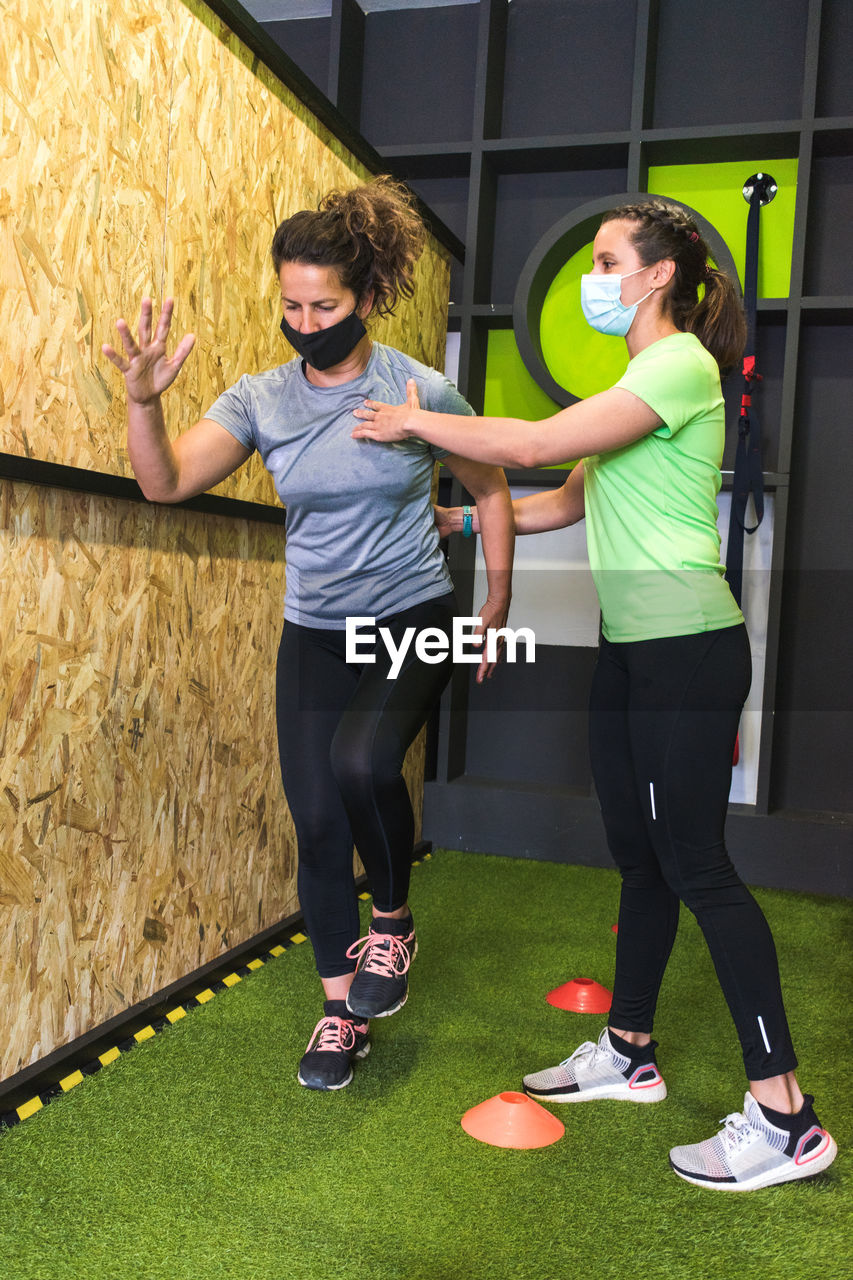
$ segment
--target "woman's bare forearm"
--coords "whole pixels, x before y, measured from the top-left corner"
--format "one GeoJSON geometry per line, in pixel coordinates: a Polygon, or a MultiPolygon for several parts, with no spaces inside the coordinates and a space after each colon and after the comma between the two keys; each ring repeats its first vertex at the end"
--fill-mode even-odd
{"type": "Polygon", "coordinates": [[[477,499],[477,507],[481,543],[486,569],[489,599],[496,603],[500,602],[508,607],[511,598],[512,570],[514,552],[515,530],[512,508],[508,491],[496,490],[477,499]]]}
{"type": "MultiPolygon", "coordinates": [[[[504,472],[500,469],[483,465],[455,455],[449,455],[444,461],[451,472],[470,493],[477,505],[477,532],[481,534],[481,543],[486,565],[490,597],[496,600],[503,599],[508,603],[511,593],[511,578],[514,550],[515,530],[510,493],[504,472]]],[[[459,529],[463,528],[460,509],[459,529]]]]}
{"type": "Polygon", "coordinates": [[[136,477],[145,496],[151,501],[161,503],[181,502],[205,492],[229,476],[250,457],[252,451],[213,419],[204,418],[170,442],[166,429],[162,409],[158,400],[143,403],[128,402],[128,450],[136,477]]]}
{"type": "Polygon", "coordinates": [[[140,404],[133,400],[128,400],[128,431],[127,444],[129,457],[137,480],[146,498],[156,502],[168,502],[178,500],[180,473],[177,459],[166,429],[161,400],[159,396],[140,404]]]}
{"type": "MultiPolygon", "coordinates": [[[[512,510],[516,533],[520,535],[540,533],[572,525],[584,518],[583,462],[578,462],[564,485],[558,488],[541,491],[512,501],[512,510]]],[[[462,532],[464,527],[464,513],[461,507],[441,508],[442,520],[445,531],[462,532]]],[[[480,510],[483,501],[478,501],[478,506],[472,509],[472,532],[481,533],[480,510]]]]}
{"type": "Polygon", "coordinates": [[[574,468],[565,483],[558,488],[538,492],[513,501],[513,511],[517,533],[521,535],[539,533],[567,527],[580,521],[584,516],[583,463],[579,462],[574,468]]]}

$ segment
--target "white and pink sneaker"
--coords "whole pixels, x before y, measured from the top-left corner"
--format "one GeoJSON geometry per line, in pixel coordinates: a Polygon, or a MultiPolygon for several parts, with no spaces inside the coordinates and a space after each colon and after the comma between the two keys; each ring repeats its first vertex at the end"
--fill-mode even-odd
{"type": "Polygon", "coordinates": [[[814,1175],[827,1168],[835,1159],[837,1148],[835,1141],[820,1125],[813,1108],[813,1097],[806,1094],[802,1109],[794,1115],[784,1117],[775,1112],[771,1113],[777,1123],[771,1121],[751,1093],[746,1092],[743,1113],[734,1113],[727,1116],[719,1133],[701,1143],[673,1148],[670,1152],[670,1164],[678,1176],[696,1185],[714,1189],[734,1191],[754,1190],[814,1175]]]}

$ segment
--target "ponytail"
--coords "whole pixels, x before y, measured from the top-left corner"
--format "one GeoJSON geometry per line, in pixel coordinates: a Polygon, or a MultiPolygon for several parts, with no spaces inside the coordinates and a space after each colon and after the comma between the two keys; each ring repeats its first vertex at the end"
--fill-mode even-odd
{"type": "Polygon", "coordinates": [[[724,272],[709,266],[706,269],[704,294],[696,303],[685,318],[683,327],[685,331],[694,333],[715,358],[721,369],[729,369],[738,364],[742,356],[747,336],[747,327],[742,304],[738,293],[729,276],[724,272]]]}
{"type": "Polygon", "coordinates": [[[271,254],[277,274],[285,261],[330,267],[335,270],[342,285],[352,291],[359,303],[373,291],[373,309],[380,315],[391,315],[401,299],[411,297],[414,291],[414,267],[425,245],[426,232],[412,195],[406,187],[387,176],[380,176],[367,184],[348,190],[332,190],[320,200],[317,211],[305,210],[297,213],[280,224],[273,238],[271,254]]]}
{"type": "Polygon", "coordinates": [[[728,275],[710,265],[708,247],[695,222],[680,206],[656,199],[645,202],[622,206],[606,213],[603,222],[618,220],[633,224],[629,237],[645,267],[666,259],[674,261],[675,270],[671,284],[665,295],[665,305],[678,330],[694,333],[723,371],[739,363],[746,340],[746,321],[738,291],[728,275]]]}

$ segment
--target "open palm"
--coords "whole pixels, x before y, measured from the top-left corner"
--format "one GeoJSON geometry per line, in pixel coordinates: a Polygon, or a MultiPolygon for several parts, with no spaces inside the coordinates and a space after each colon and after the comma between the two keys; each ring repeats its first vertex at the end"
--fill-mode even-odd
{"type": "Polygon", "coordinates": [[[165,299],[152,338],[152,303],[150,298],[143,298],[140,313],[138,343],[124,318],[117,319],[116,325],[124,351],[124,356],[106,343],[102,348],[102,352],[124,376],[129,399],[139,404],[145,404],[159,397],[174,381],[195,343],[195,335],[187,334],[181,339],[171,357],[167,356],[166,344],[171,324],[174,303],[171,298],[165,299]]]}

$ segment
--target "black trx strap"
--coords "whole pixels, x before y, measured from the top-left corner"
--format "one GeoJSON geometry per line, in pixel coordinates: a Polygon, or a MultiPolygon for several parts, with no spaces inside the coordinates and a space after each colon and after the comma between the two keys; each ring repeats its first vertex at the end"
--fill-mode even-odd
{"type": "Polygon", "coordinates": [[[738,440],[734,470],[726,562],[726,579],[739,606],[742,600],[743,556],[744,533],[754,533],[764,517],[764,494],[759,427],[752,403],[752,383],[762,378],[755,368],[755,340],[759,243],[759,214],[761,206],[772,200],[778,187],[770,175],[759,173],[749,178],[743,189],[744,198],[749,202],[747,225],[744,283],[744,306],[747,322],[747,338],[742,367],[744,382],[738,426],[738,440]],[[746,510],[750,494],[753,500],[757,522],[751,526],[746,525],[746,510]]]}

